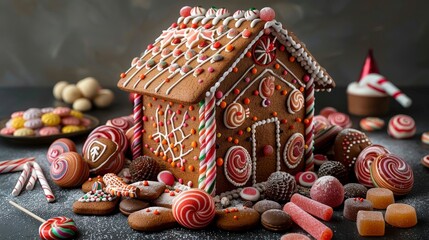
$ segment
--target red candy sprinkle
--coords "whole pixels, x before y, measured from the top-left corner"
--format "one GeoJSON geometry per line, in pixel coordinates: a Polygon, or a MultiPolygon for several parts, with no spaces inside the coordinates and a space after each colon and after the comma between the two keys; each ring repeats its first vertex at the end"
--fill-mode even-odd
{"type": "Polygon", "coordinates": [[[216,50],[217,49],[221,47],[221,43],[217,41],[217,42],[214,43],[213,46],[216,50]]]}

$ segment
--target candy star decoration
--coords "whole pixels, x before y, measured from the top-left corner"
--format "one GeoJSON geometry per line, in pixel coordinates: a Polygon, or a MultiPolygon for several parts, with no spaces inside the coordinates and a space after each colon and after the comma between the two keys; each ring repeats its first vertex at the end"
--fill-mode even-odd
{"type": "Polygon", "coordinates": [[[367,86],[372,89],[376,91],[384,94],[386,93],[392,97],[397,101],[404,107],[407,108],[411,106],[412,100],[408,96],[403,93],[394,85],[383,76],[379,74],[378,67],[377,67],[371,50],[370,50],[366,59],[361,73],[361,77],[358,82],[360,86],[367,86]]]}
{"type": "Polygon", "coordinates": [[[78,233],[78,229],[73,219],[65,217],[56,217],[46,220],[40,217],[23,207],[13,201],[9,201],[10,204],[42,223],[39,228],[39,234],[41,239],[53,240],[58,239],[71,239],[76,237],[78,233]]]}

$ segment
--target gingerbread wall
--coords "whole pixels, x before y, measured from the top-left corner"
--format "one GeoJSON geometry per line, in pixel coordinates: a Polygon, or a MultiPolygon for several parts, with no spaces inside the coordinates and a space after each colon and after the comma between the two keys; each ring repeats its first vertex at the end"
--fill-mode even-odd
{"type": "MultiPolygon", "coordinates": [[[[230,147],[241,146],[247,150],[252,160],[252,174],[243,186],[251,186],[254,182],[258,183],[266,180],[271,173],[277,171],[279,166],[280,170],[294,174],[304,169],[305,161],[302,156],[295,164],[293,157],[303,151],[304,144],[299,148],[300,140],[295,147],[295,151],[289,151],[289,166],[286,165],[283,155],[286,144],[294,133],[299,133],[304,137],[305,121],[305,84],[303,79],[305,72],[298,62],[290,55],[277,40],[275,54],[273,61],[264,66],[255,63],[255,52],[251,49],[237,65],[238,71],[230,73],[218,89],[217,96],[216,118],[217,124],[217,187],[216,194],[237,188],[238,184],[234,185],[228,178],[239,178],[244,176],[231,173],[226,176],[225,171],[225,163],[233,168],[231,153],[228,159],[226,155],[230,147]],[[302,92],[302,107],[292,115],[288,110],[287,102],[294,89],[296,89],[294,95],[301,95],[297,91],[302,92]],[[249,116],[243,120],[238,116],[233,114],[244,109],[244,115],[249,108],[249,116]],[[270,86],[269,78],[274,78],[273,86],[270,86]],[[256,171],[255,173],[253,160],[256,156],[256,171]],[[234,125],[235,129],[230,129],[226,125],[234,125]],[[278,163],[277,159],[278,150],[281,158],[278,163]],[[254,141],[256,145],[255,154],[253,150],[254,141]],[[279,144],[276,142],[278,133],[279,144]],[[225,117],[228,123],[225,124],[225,117]]],[[[273,40],[272,36],[263,35],[260,39],[267,37],[273,40]]],[[[238,147],[234,151],[239,154],[238,147]]],[[[238,168],[232,172],[240,172],[238,168]]]]}
{"type": "Polygon", "coordinates": [[[161,167],[172,172],[178,180],[182,179],[184,185],[191,181],[194,187],[198,187],[198,177],[199,163],[198,158],[199,154],[198,129],[198,105],[188,105],[171,102],[146,96],[143,96],[143,104],[145,108],[143,115],[143,131],[142,135],[143,147],[143,155],[147,155],[157,160],[161,167]],[[161,150],[160,145],[164,147],[166,154],[161,150]],[[181,156],[184,161],[179,160],[181,156]]]}

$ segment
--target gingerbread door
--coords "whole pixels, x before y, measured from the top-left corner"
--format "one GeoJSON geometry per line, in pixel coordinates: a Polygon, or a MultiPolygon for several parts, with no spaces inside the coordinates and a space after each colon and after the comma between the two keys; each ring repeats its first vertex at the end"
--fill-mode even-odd
{"type": "Polygon", "coordinates": [[[252,169],[253,169],[252,178],[253,184],[261,182],[266,181],[270,174],[276,171],[280,170],[281,159],[280,152],[281,147],[280,134],[280,121],[275,117],[255,122],[252,126],[252,151],[251,155],[253,164],[252,169]],[[267,134],[273,132],[277,134],[267,134]]]}

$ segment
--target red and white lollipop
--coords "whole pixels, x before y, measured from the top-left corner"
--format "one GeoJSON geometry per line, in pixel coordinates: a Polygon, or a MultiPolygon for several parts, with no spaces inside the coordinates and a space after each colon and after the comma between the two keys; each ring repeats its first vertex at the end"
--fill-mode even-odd
{"type": "Polygon", "coordinates": [[[401,139],[410,138],[414,136],[416,131],[416,127],[415,122],[413,118],[407,115],[400,114],[392,117],[389,122],[388,129],[388,134],[394,138],[399,139],[401,139]]]}
{"type": "Polygon", "coordinates": [[[192,229],[201,229],[209,225],[215,216],[215,204],[213,198],[208,194],[204,191],[199,189],[192,189],[183,192],[179,195],[173,200],[172,209],[173,215],[177,222],[181,225],[187,228],[192,229]]]}
{"type": "Polygon", "coordinates": [[[329,122],[333,125],[335,125],[339,126],[343,128],[348,128],[352,126],[352,123],[349,116],[346,114],[339,112],[334,112],[336,113],[331,113],[328,118],[329,122]]]}
{"type": "Polygon", "coordinates": [[[311,187],[318,178],[317,174],[315,172],[311,171],[308,171],[304,172],[298,172],[295,176],[296,182],[300,184],[301,186],[306,187],[311,187]]]}
{"type": "Polygon", "coordinates": [[[39,226],[39,235],[41,239],[51,240],[64,239],[70,239],[75,238],[78,234],[78,229],[73,219],[61,216],[48,219],[48,220],[41,218],[23,207],[12,201],[9,201],[10,204],[32,217],[43,223],[39,226]]]}
{"type": "Polygon", "coordinates": [[[370,171],[371,165],[372,163],[379,155],[386,154],[390,153],[390,151],[384,147],[380,145],[375,144],[365,148],[358,156],[354,166],[354,169],[356,177],[359,183],[367,187],[374,187],[374,185],[371,178],[370,171]]]}

